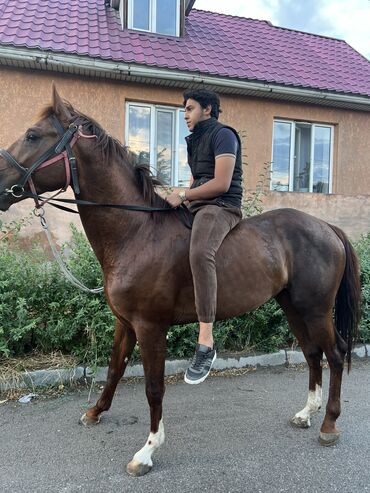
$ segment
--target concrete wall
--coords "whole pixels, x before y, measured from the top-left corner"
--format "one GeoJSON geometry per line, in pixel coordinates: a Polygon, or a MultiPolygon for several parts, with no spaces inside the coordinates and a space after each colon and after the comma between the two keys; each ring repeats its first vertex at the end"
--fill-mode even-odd
{"type": "MultiPolygon", "coordinates": [[[[335,126],[333,185],[333,195],[270,192],[265,199],[265,208],[273,208],[286,205],[307,211],[341,226],[351,235],[355,237],[370,230],[369,218],[370,204],[370,113],[325,108],[317,106],[278,102],[260,99],[234,97],[224,95],[222,99],[223,112],[221,120],[246,134],[244,141],[244,153],[248,164],[245,168],[245,187],[254,190],[264,170],[264,163],[271,161],[273,118],[284,118],[330,124],[335,126]]],[[[182,106],[182,90],[118,82],[89,79],[44,72],[2,68],[0,70],[0,147],[6,147],[22,134],[33,122],[38,111],[51,100],[51,84],[54,80],[61,96],[68,100],[79,110],[96,119],[112,135],[124,141],[125,101],[138,101],[182,106]]],[[[69,235],[66,226],[71,221],[78,222],[78,218],[54,210],[50,214],[55,234],[59,241],[69,235]]],[[[26,214],[32,207],[31,201],[26,201],[0,217],[4,222],[26,214]]],[[[33,235],[35,230],[31,228],[26,234],[33,235]]]]}

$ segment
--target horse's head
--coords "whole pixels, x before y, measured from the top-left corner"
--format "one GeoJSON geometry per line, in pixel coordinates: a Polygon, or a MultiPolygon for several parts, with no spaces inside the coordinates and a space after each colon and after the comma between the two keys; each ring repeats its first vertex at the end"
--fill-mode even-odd
{"type": "Polygon", "coordinates": [[[65,175],[70,173],[70,167],[72,163],[68,163],[68,150],[69,144],[73,143],[74,135],[78,128],[70,122],[74,119],[53,85],[52,105],[44,111],[39,120],[34,124],[16,141],[6,150],[0,149],[0,210],[5,211],[13,204],[27,197],[27,192],[40,194],[47,191],[52,191],[67,187],[69,178],[65,175]]]}

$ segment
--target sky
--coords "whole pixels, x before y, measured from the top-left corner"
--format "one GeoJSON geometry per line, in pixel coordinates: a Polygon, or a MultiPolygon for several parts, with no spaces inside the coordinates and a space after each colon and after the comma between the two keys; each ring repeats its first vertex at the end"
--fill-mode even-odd
{"type": "Polygon", "coordinates": [[[273,25],[342,39],[363,55],[370,60],[370,0],[196,0],[194,8],[244,17],[271,21],[273,25]]]}

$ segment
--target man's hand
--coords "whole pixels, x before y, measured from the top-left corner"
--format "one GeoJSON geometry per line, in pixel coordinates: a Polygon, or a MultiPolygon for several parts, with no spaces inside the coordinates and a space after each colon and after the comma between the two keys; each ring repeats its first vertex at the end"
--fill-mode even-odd
{"type": "Polygon", "coordinates": [[[169,196],[166,197],[167,202],[174,208],[180,206],[183,201],[181,197],[176,192],[172,192],[169,196]]]}

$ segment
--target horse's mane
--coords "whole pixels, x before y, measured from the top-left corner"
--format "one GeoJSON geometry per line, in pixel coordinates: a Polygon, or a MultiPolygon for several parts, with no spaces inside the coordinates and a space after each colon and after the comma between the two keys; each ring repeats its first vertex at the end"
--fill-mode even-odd
{"type": "MultiPolygon", "coordinates": [[[[169,207],[169,203],[157,194],[155,186],[163,186],[163,183],[153,175],[148,165],[138,163],[136,154],[132,152],[117,139],[108,134],[101,126],[101,125],[92,118],[74,109],[68,101],[62,101],[72,116],[72,121],[84,127],[84,131],[97,136],[96,145],[100,147],[103,158],[103,163],[106,167],[110,161],[116,159],[126,165],[131,172],[135,182],[144,198],[152,207],[165,208],[169,207]]],[[[44,108],[39,115],[40,119],[48,118],[55,113],[53,106],[51,105],[44,108]]]]}

